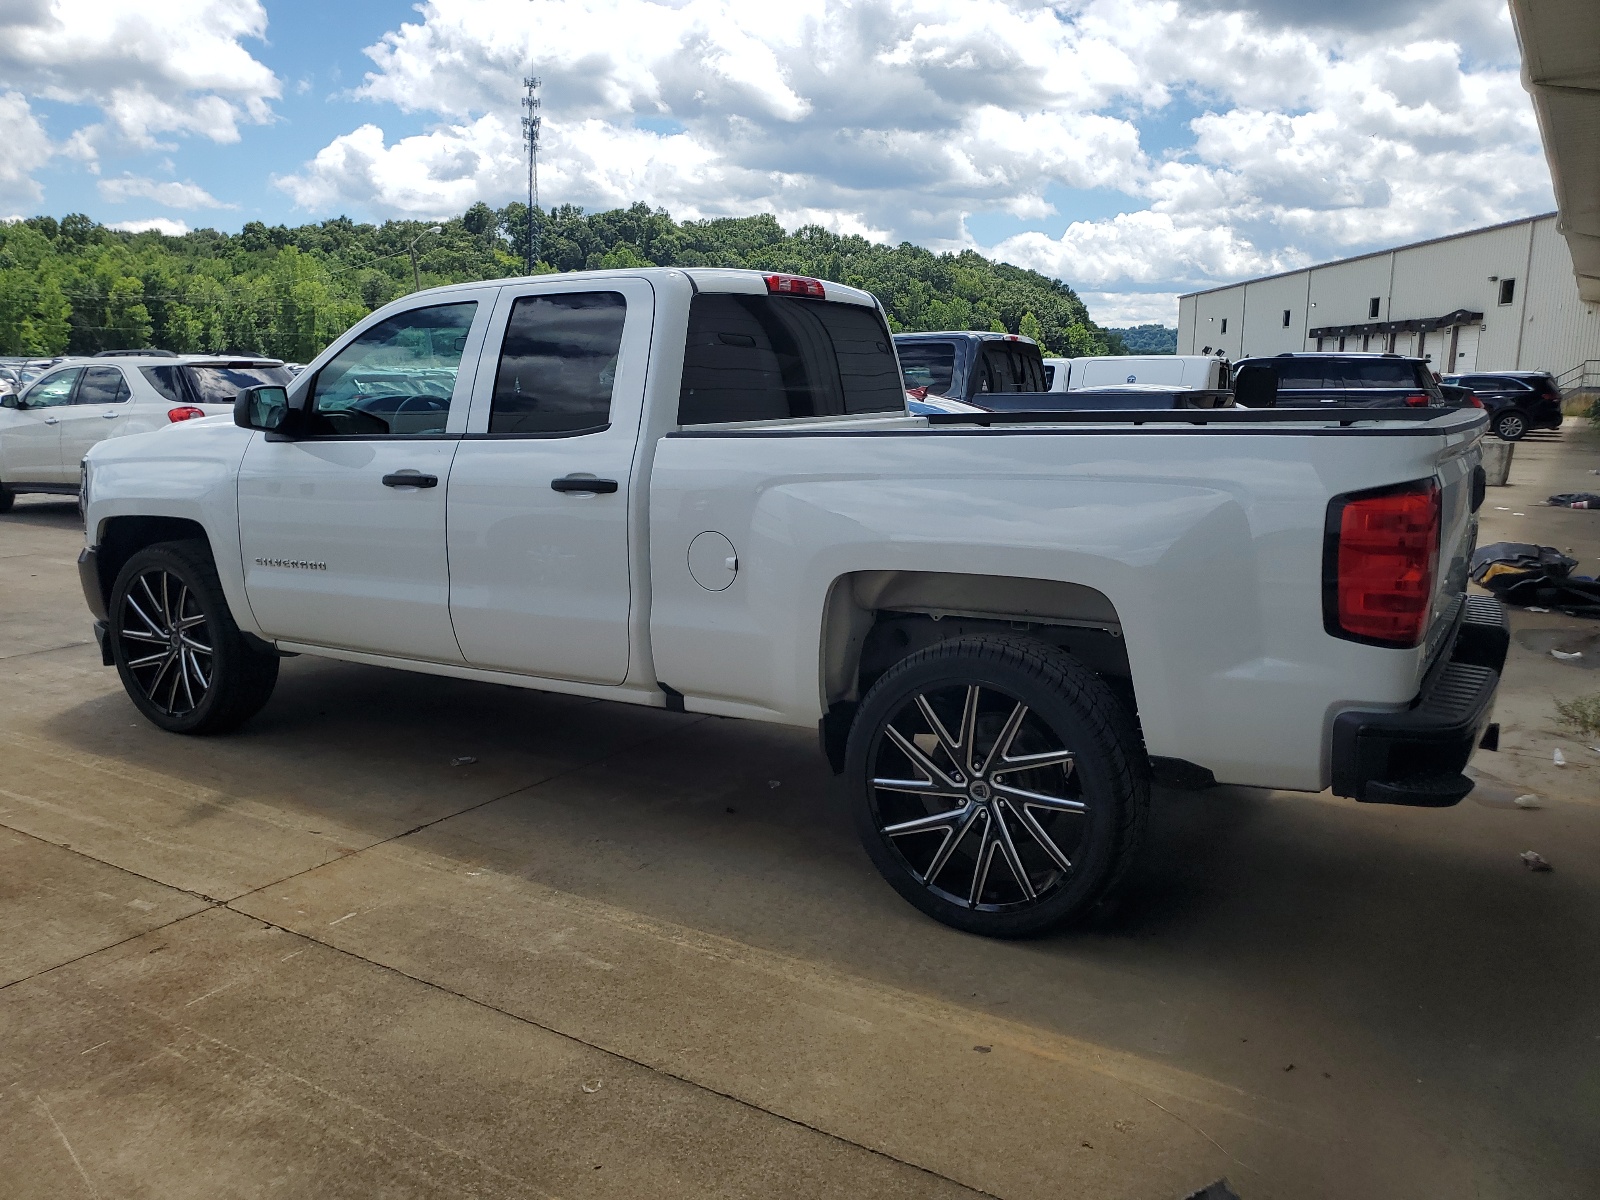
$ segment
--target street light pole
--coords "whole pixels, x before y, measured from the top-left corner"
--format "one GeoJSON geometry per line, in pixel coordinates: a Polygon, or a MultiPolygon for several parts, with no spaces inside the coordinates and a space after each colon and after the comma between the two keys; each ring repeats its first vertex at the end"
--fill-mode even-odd
{"type": "Polygon", "coordinates": [[[414,280],[414,291],[420,291],[420,274],[417,256],[415,248],[418,241],[424,236],[442,233],[442,226],[435,225],[423,231],[411,240],[408,246],[408,250],[413,268],[414,280]]]}

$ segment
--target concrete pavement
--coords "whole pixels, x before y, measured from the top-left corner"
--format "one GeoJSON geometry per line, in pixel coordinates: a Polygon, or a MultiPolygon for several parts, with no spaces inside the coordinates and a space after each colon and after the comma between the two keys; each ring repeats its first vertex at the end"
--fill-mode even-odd
{"type": "MultiPolygon", "coordinates": [[[[1585,637],[1596,625],[1520,614],[1500,710],[1510,754],[1479,757],[1485,784],[1455,810],[1415,811],[1246,789],[1159,793],[1149,854],[1125,904],[1094,927],[1023,945],[970,939],[923,919],[880,882],[855,842],[843,801],[806,733],[303,659],[287,660],[273,703],[238,735],[200,740],[166,736],[139,720],[91,644],[71,565],[79,540],[73,506],[38,498],[0,519],[0,1155],[9,1196],[1180,1196],[1223,1174],[1246,1197],[1589,1197],[1600,1180],[1600,865],[1600,774],[1551,721],[1550,695],[1600,690],[1600,675],[1553,661],[1528,634],[1585,637]],[[1554,874],[1529,874],[1516,856],[1532,847],[1556,863],[1554,874]],[[1543,767],[1552,744],[1571,746],[1572,768],[1543,767]],[[1516,808],[1517,789],[1540,791],[1543,809],[1516,808]]],[[[1491,490],[1483,537],[1583,544],[1600,516],[1529,507],[1600,464],[1594,441],[1576,434],[1519,447],[1512,488],[1491,490]]]]}

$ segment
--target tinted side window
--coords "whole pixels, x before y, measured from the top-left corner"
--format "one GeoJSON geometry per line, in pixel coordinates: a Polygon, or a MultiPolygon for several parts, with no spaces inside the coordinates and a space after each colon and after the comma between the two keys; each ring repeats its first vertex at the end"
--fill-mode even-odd
{"type": "Polygon", "coordinates": [[[378,434],[417,435],[443,432],[466,340],[477,306],[475,301],[416,309],[397,314],[366,330],[343,349],[317,374],[306,431],[311,436],[378,434]]]}
{"type": "Polygon", "coordinates": [[[778,296],[702,294],[692,300],[678,417],[682,425],[880,412],[904,412],[904,391],[888,332],[876,310],[857,305],[778,296]]]}
{"type": "Polygon", "coordinates": [[[625,297],[613,291],[521,297],[514,304],[504,340],[492,400],[489,433],[505,434],[568,432],[603,429],[608,423],[626,310],[625,297]]]}
{"type": "Polygon", "coordinates": [[[142,375],[163,398],[172,403],[184,403],[180,368],[176,366],[155,366],[140,368],[142,375]]]}
{"type": "Polygon", "coordinates": [[[1278,375],[1278,386],[1280,390],[1338,389],[1343,387],[1342,374],[1336,365],[1330,373],[1323,361],[1316,360],[1285,359],[1276,361],[1272,364],[1278,375]]]}
{"type": "Polygon", "coordinates": [[[906,389],[927,387],[932,394],[947,395],[952,385],[955,366],[955,345],[948,342],[916,341],[896,344],[906,389]]]}
{"type": "Polygon", "coordinates": [[[121,371],[114,367],[92,367],[86,369],[74,401],[79,405],[119,403],[128,400],[130,396],[129,390],[121,371]]]}
{"type": "Polygon", "coordinates": [[[1422,387],[1418,367],[1413,363],[1402,360],[1375,359],[1348,361],[1343,367],[1346,386],[1352,388],[1400,389],[1422,387]]]}

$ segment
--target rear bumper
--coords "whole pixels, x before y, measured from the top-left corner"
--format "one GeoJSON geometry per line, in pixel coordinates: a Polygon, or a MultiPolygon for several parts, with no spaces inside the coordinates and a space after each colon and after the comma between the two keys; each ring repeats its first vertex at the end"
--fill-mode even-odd
{"type": "Polygon", "coordinates": [[[1495,748],[1499,728],[1491,723],[1494,699],[1509,644],[1509,631],[1502,604],[1494,597],[1470,596],[1464,601],[1463,616],[1445,661],[1431,674],[1411,707],[1397,712],[1347,711],[1335,717],[1332,735],[1332,789],[1336,794],[1365,802],[1437,807],[1453,805],[1470,793],[1474,783],[1461,773],[1476,747],[1495,748]]]}

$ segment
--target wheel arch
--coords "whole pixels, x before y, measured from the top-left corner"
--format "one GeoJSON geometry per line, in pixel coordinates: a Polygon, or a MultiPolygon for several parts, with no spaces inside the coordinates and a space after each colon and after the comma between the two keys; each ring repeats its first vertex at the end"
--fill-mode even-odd
{"type": "Polygon", "coordinates": [[[109,605],[111,589],[121,569],[136,552],[161,542],[195,540],[203,541],[215,560],[215,553],[208,533],[201,523],[193,519],[167,516],[124,515],[107,518],[99,526],[95,543],[95,560],[102,603],[109,605]]]}
{"type": "Polygon", "coordinates": [[[1137,721],[1137,706],[1119,613],[1110,597],[1096,588],[1065,581],[1025,577],[897,570],[871,570],[846,573],[832,581],[824,608],[820,643],[819,668],[824,714],[820,728],[824,749],[836,772],[843,769],[845,743],[857,703],[873,682],[899,660],[930,645],[974,633],[1000,633],[1031,638],[1063,650],[1106,681],[1137,721]]]}

